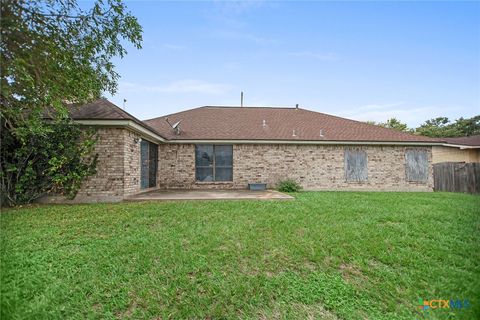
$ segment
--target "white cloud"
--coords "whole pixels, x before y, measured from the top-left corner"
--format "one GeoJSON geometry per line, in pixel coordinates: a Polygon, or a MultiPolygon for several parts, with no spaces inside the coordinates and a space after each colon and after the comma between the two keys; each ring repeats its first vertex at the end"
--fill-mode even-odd
{"type": "Polygon", "coordinates": [[[216,0],[218,1],[214,1],[215,6],[215,10],[220,14],[225,15],[240,15],[253,10],[257,9],[261,7],[265,4],[265,1],[257,0],[230,1],[220,1],[216,0]]]}
{"type": "Polygon", "coordinates": [[[337,55],[333,53],[320,53],[308,51],[302,51],[298,52],[292,52],[287,54],[290,56],[297,57],[310,58],[319,60],[324,61],[337,61],[338,59],[337,55]]]}
{"type": "Polygon", "coordinates": [[[445,114],[452,110],[452,108],[448,108],[435,106],[426,106],[420,107],[412,105],[409,105],[405,102],[395,102],[397,103],[373,104],[366,105],[353,109],[345,110],[339,112],[339,115],[349,118],[361,121],[369,121],[384,122],[389,119],[394,118],[406,123],[411,127],[415,127],[427,120],[435,117],[441,114],[445,114]]]}
{"type": "Polygon", "coordinates": [[[135,83],[127,82],[120,82],[119,87],[119,92],[149,92],[172,93],[188,93],[211,94],[223,94],[231,90],[233,86],[226,84],[209,82],[197,80],[188,80],[184,80],[174,81],[164,85],[147,85],[135,83]]]}
{"type": "Polygon", "coordinates": [[[239,71],[243,69],[243,66],[241,64],[234,62],[228,62],[224,64],[223,63],[222,68],[229,72],[235,72],[239,71]]]}
{"type": "Polygon", "coordinates": [[[396,108],[400,106],[405,105],[405,102],[400,101],[400,102],[389,103],[381,104],[372,104],[364,105],[354,109],[349,110],[350,112],[357,113],[355,112],[361,113],[368,112],[372,112],[376,110],[382,110],[396,108]]]}
{"type": "Polygon", "coordinates": [[[169,43],[164,43],[162,47],[166,49],[177,51],[180,51],[186,49],[186,46],[173,44],[169,43]]]}
{"type": "Polygon", "coordinates": [[[261,0],[224,1],[220,0],[213,2],[214,6],[205,13],[207,19],[208,19],[215,25],[209,30],[212,30],[210,34],[211,36],[228,40],[242,41],[251,42],[264,45],[275,44],[279,42],[274,39],[256,34],[256,32],[248,31],[249,21],[249,14],[262,8],[267,7],[271,8],[277,6],[273,2],[261,0]]]}
{"type": "MultiPolygon", "coordinates": [[[[223,28],[232,29],[244,29],[248,24],[245,18],[249,13],[259,9],[260,8],[265,6],[266,1],[261,0],[233,1],[215,0],[213,2],[213,6],[209,6],[208,9],[204,13],[205,17],[212,22],[219,23],[223,28]]],[[[271,6],[270,2],[268,6],[271,6]]]]}
{"type": "Polygon", "coordinates": [[[265,45],[276,44],[279,42],[276,40],[271,38],[259,36],[255,34],[250,33],[241,31],[223,30],[216,30],[211,33],[213,37],[221,38],[229,40],[243,41],[252,42],[258,44],[265,45]]]}

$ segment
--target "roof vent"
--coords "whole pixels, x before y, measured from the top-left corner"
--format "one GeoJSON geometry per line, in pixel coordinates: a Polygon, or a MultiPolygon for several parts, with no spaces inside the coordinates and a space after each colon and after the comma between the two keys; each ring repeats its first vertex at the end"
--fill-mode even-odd
{"type": "Polygon", "coordinates": [[[296,137],[297,136],[295,131],[293,128],[292,137],[296,137]]]}
{"type": "Polygon", "coordinates": [[[165,119],[167,123],[171,126],[174,131],[176,135],[180,135],[180,124],[182,120],[180,120],[176,122],[173,124],[170,123],[168,117],[165,119]]]}
{"type": "Polygon", "coordinates": [[[266,126],[266,120],[263,120],[262,125],[263,128],[267,127],[266,126]]]}
{"type": "Polygon", "coordinates": [[[299,106],[299,103],[298,105],[297,103],[295,108],[298,110],[299,106]]]}
{"type": "Polygon", "coordinates": [[[324,138],[322,137],[324,137],[323,131],[324,130],[320,129],[320,137],[324,138]]]}

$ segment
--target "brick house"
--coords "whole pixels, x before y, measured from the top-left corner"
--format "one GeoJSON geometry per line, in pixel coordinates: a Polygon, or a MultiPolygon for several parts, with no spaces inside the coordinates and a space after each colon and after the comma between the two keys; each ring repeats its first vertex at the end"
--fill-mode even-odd
{"type": "Polygon", "coordinates": [[[144,121],[139,120],[107,100],[102,99],[80,107],[71,107],[71,117],[80,124],[96,128],[98,140],[96,150],[99,156],[96,175],[90,177],[84,184],[75,201],[79,202],[118,201],[135,194],[154,189],[246,189],[249,183],[265,183],[272,189],[279,181],[289,178],[294,180],[308,190],[433,191],[432,147],[440,144],[434,139],[400,132],[360,122],[298,108],[236,107],[202,107],[144,121]]]}
{"type": "Polygon", "coordinates": [[[480,135],[476,135],[474,136],[465,137],[447,138],[442,138],[444,143],[440,146],[434,146],[432,150],[432,157],[433,163],[452,162],[480,163],[480,135]]]}

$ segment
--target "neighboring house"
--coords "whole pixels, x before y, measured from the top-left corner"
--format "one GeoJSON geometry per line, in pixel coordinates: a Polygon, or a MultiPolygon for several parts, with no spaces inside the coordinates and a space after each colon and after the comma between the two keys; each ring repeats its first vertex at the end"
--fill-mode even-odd
{"type": "Polygon", "coordinates": [[[475,136],[466,137],[448,138],[439,138],[445,142],[440,146],[434,146],[432,150],[433,158],[433,163],[452,162],[461,162],[470,163],[475,162],[480,163],[480,135],[475,136]]]}
{"type": "Polygon", "coordinates": [[[71,115],[78,123],[97,128],[98,140],[96,147],[98,158],[97,174],[88,178],[76,198],[77,202],[106,201],[118,201],[137,193],[155,188],[168,189],[246,189],[249,183],[267,183],[270,189],[280,181],[289,178],[295,180],[307,190],[433,191],[432,156],[432,146],[441,145],[436,139],[404,133],[360,122],[298,108],[236,107],[202,107],[144,121],[139,120],[106,100],[99,100],[80,107],[72,107],[71,115]]]}

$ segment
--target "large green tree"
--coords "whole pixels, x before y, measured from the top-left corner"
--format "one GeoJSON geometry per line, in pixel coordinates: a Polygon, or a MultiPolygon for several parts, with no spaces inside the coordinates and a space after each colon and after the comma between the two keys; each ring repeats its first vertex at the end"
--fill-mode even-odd
{"type": "Polygon", "coordinates": [[[407,124],[402,122],[395,118],[390,118],[392,119],[388,119],[385,123],[381,123],[380,125],[386,128],[390,128],[398,131],[411,132],[412,132],[412,129],[409,129],[407,124]]]}
{"type": "Polygon", "coordinates": [[[112,58],[126,55],[125,44],[131,42],[136,49],[141,47],[141,27],[136,18],[129,13],[121,0],[97,0],[88,9],[81,6],[74,0],[48,0],[44,1],[26,0],[2,0],[0,9],[1,45],[0,69],[1,79],[0,116],[2,135],[0,170],[2,200],[11,204],[30,201],[52,190],[73,197],[82,179],[93,172],[94,157],[87,157],[93,146],[91,135],[82,134],[68,118],[66,103],[83,103],[97,98],[104,92],[115,93],[119,75],[115,71],[112,58]],[[64,148],[70,144],[77,148],[64,148]],[[25,196],[26,189],[31,193],[25,196]],[[46,116],[52,120],[45,121],[46,116]]]}
{"type": "Polygon", "coordinates": [[[367,123],[387,128],[405,132],[413,132],[413,129],[408,128],[408,125],[395,118],[391,118],[384,122],[367,121],[367,123]]]}
{"type": "Polygon", "coordinates": [[[452,122],[446,117],[439,117],[432,119],[426,121],[418,127],[414,129],[408,128],[407,124],[404,123],[395,118],[388,119],[386,122],[367,121],[367,123],[393,129],[398,131],[402,131],[430,137],[458,137],[476,135],[480,135],[480,115],[469,118],[464,118],[462,117],[452,122]]]}
{"type": "Polygon", "coordinates": [[[462,117],[458,119],[454,122],[450,122],[450,120],[446,117],[439,117],[425,121],[422,125],[415,129],[415,133],[426,136],[433,137],[455,137],[476,135],[480,135],[480,114],[471,118],[466,119],[462,117]]]}

